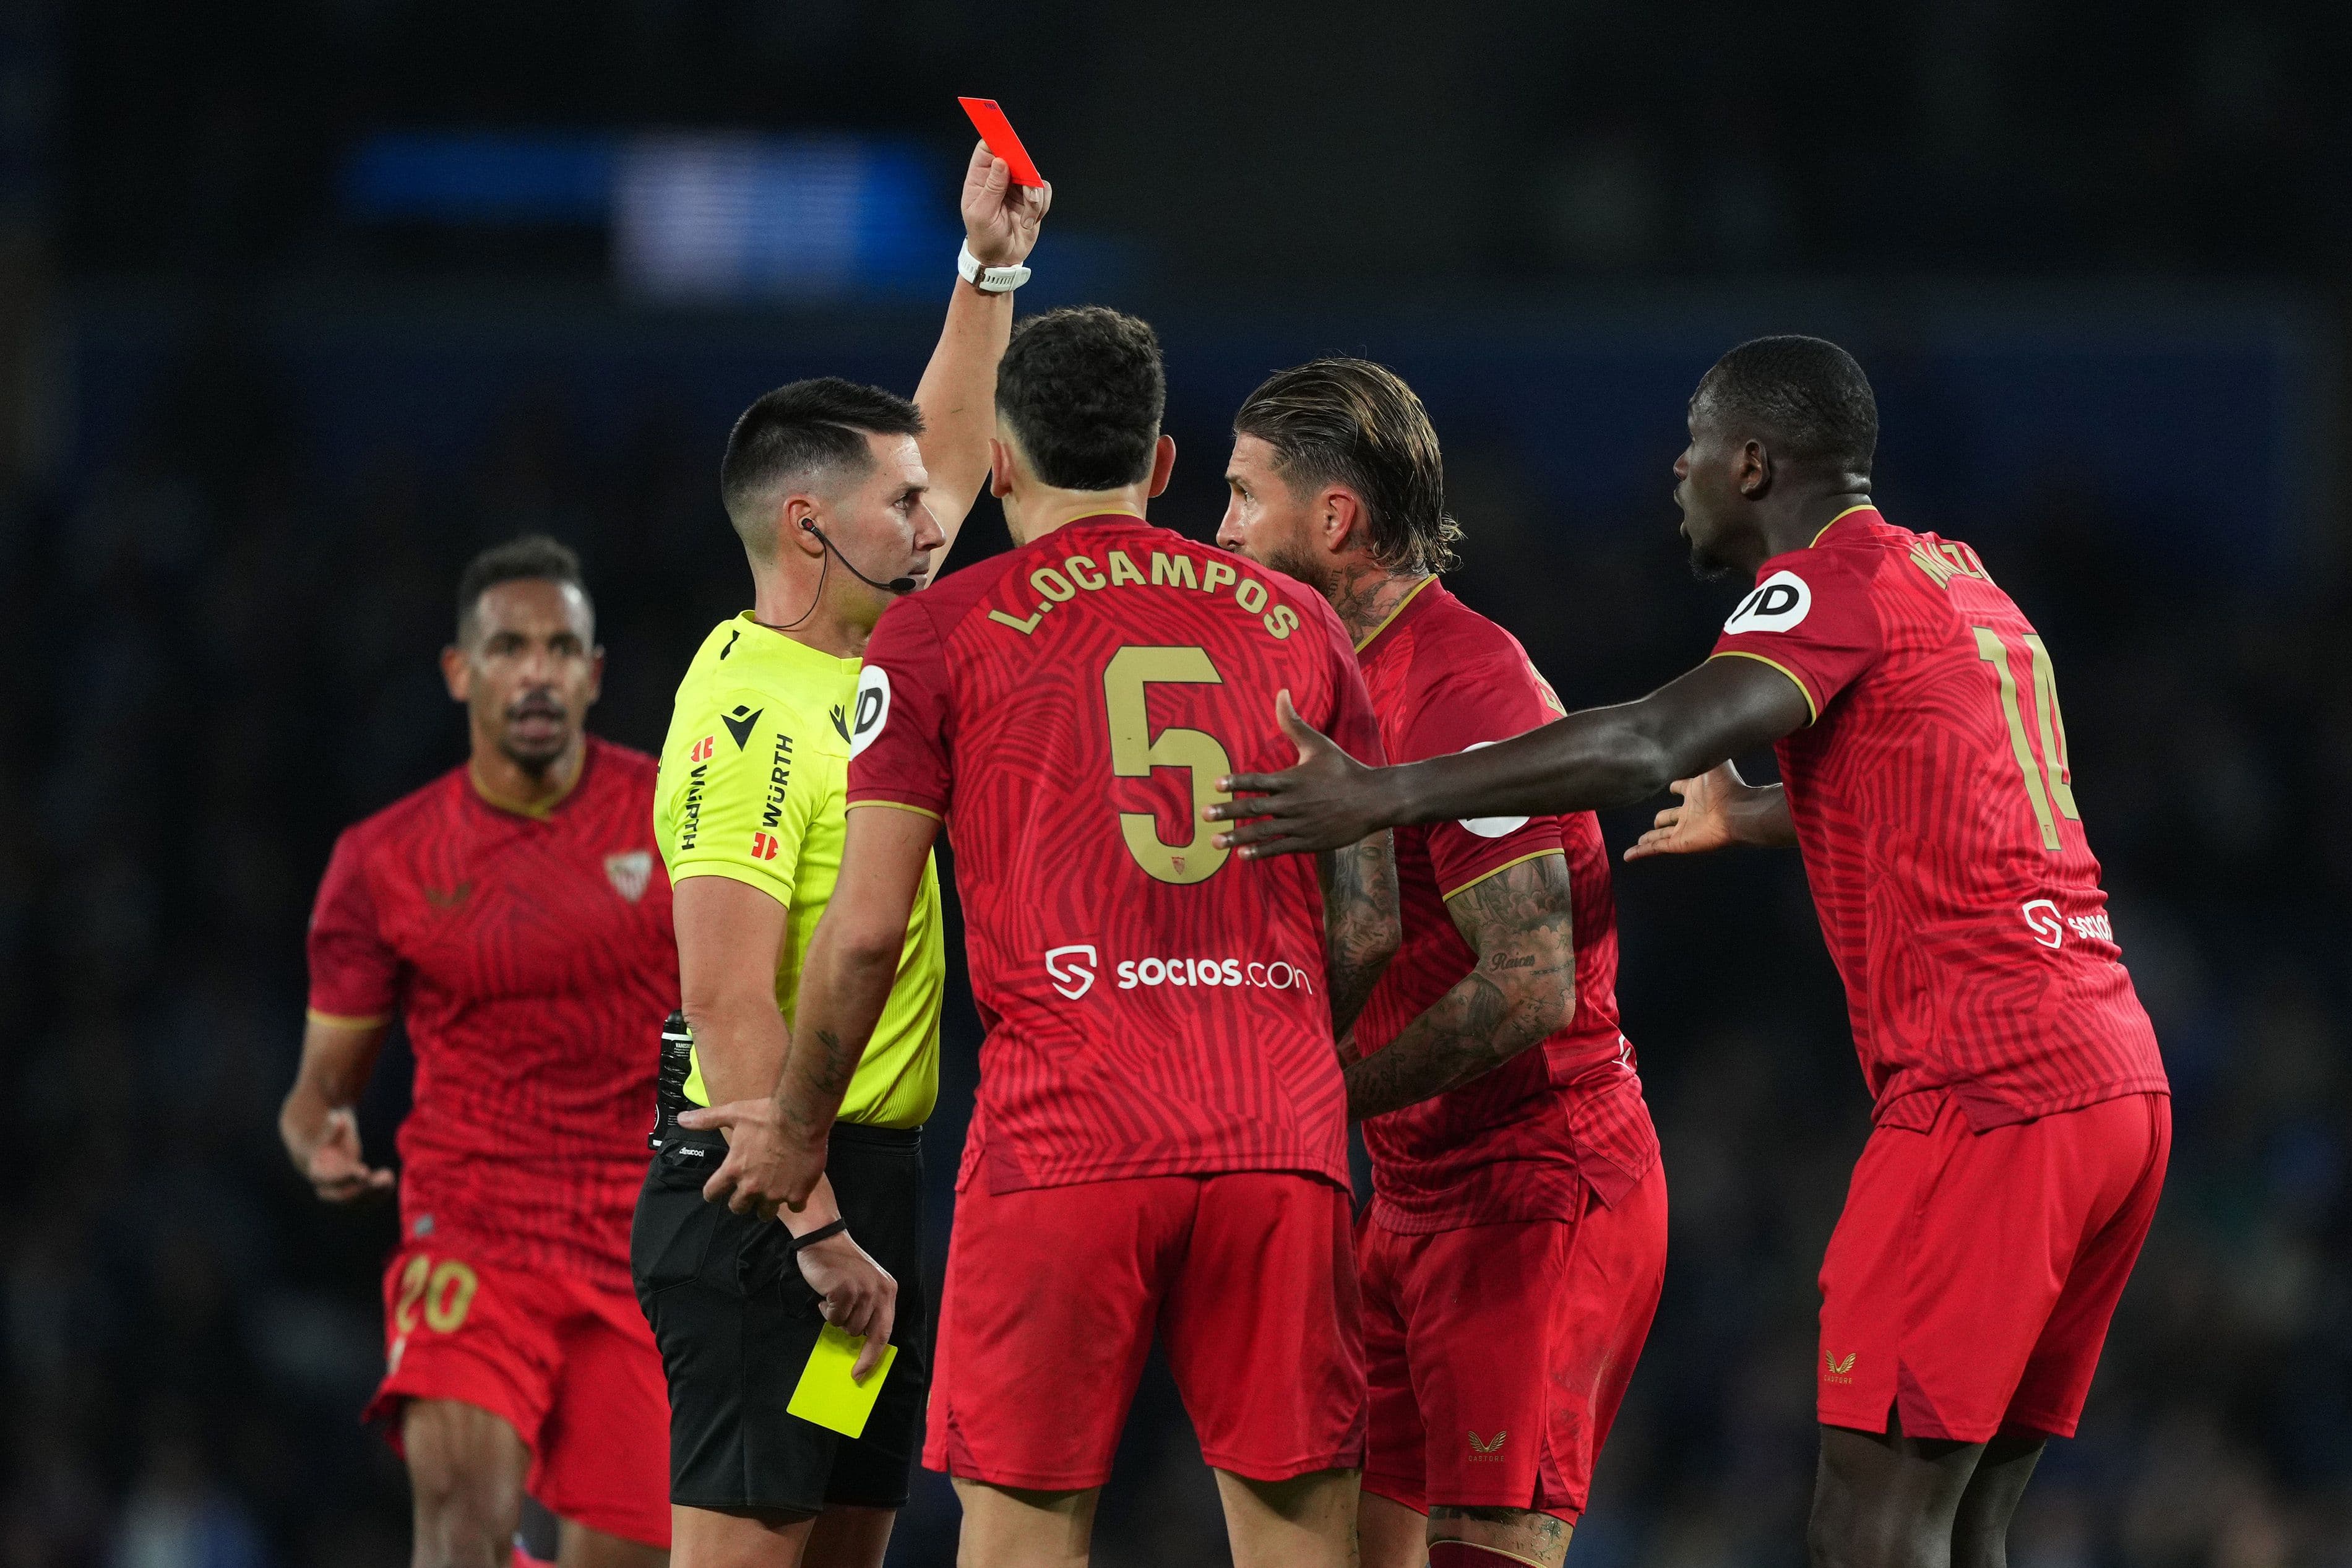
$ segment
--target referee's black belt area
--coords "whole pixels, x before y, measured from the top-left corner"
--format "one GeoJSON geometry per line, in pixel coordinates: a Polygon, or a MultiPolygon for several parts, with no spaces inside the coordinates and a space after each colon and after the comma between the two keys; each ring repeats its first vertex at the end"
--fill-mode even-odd
{"type": "MultiPolygon", "coordinates": [[[[900,1128],[837,1121],[829,1131],[829,1143],[847,1143],[881,1150],[920,1149],[923,1127],[900,1128]]],[[[690,1158],[687,1150],[722,1160],[728,1144],[717,1130],[697,1131],[677,1127],[674,1118],[687,1109],[698,1109],[681,1100],[675,1108],[665,1105],[662,1133],[664,1152],[678,1150],[674,1159],[690,1158]]]]}

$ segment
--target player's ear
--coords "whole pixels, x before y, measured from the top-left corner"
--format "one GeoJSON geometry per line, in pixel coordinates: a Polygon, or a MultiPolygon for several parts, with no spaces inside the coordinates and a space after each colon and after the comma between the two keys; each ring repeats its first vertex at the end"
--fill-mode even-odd
{"type": "Polygon", "coordinates": [[[462,704],[470,700],[470,663],[465,649],[453,644],[445,647],[440,655],[440,663],[448,692],[452,700],[462,704]]]}
{"type": "Polygon", "coordinates": [[[990,468],[990,495],[1001,500],[1011,493],[1013,482],[1013,460],[1011,447],[998,437],[991,437],[989,443],[990,468]]]}
{"type": "Polygon", "coordinates": [[[1773,476],[1773,467],[1769,454],[1761,441],[1751,438],[1740,445],[1735,468],[1735,480],[1740,494],[1749,500],[1760,500],[1770,487],[1773,476]]]}
{"type": "Polygon", "coordinates": [[[1147,496],[1154,499],[1163,492],[1170,482],[1176,456],[1176,443],[1171,436],[1161,434],[1156,442],[1147,496]]]}
{"type": "Polygon", "coordinates": [[[605,662],[605,651],[600,645],[591,649],[591,680],[585,701],[592,705],[600,699],[602,683],[605,662]]]}
{"type": "Polygon", "coordinates": [[[1345,487],[1334,486],[1323,491],[1320,523],[1323,547],[1328,552],[1336,555],[1345,551],[1351,542],[1370,542],[1356,539],[1364,523],[1364,512],[1360,498],[1345,487]]]}

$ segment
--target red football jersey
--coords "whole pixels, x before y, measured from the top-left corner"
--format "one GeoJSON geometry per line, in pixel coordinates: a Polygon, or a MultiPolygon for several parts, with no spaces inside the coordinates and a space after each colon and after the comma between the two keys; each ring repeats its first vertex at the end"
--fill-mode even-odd
{"type": "Polygon", "coordinates": [[[1755,588],[1727,622],[1715,656],[1754,658],[1783,671],[1802,689],[1815,720],[1775,748],[1825,940],[1845,985],[1856,1044],[1881,1124],[1927,1127],[1948,1089],[1979,1130],[2168,1086],[2152,1028],[2123,965],[2076,807],[2051,658],[2040,637],[1968,545],[1894,527],[1868,506],[1843,512],[1809,546],[1764,563],[1755,588]]]}
{"type": "Polygon", "coordinates": [[[441,1239],[496,1264],[562,1269],[625,1290],[633,1208],[646,1164],[660,1026],[679,998],[669,883],[652,842],[654,759],[593,738],[574,789],[542,817],[521,815],[486,803],[462,766],[342,834],[320,889],[309,935],[311,1011],[339,1020],[376,1020],[401,1012],[416,1064],[411,1111],[399,1134],[403,1236],[441,1239]]]}
{"type": "MultiPolygon", "coordinates": [[[[1621,1031],[1616,1004],[1617,934],[1607,850],[1593,813],[1473,819],[1396,830],[1404,940],[1356,1025],[1357,1045],[1367,1054],[1381,1048],[1473,970],[1477,957],[1451,918],[1445,901],[1494,874],[1541,855],[1564,855],[1570,880],[1577,1007],[1569,1026],[1468,1085],[1366,1121],[1363,1134],[1372,1159],[1375,1222],[1395,1232],[1422,1233],[1488,1223],[1579,1216],[1589,1189],[1612,1205],[1656,1163],[1659,1150],[1630,1044],[1621,1031]]],[[[1430,577],[1365,641],[1360,657],[1388,756],[1397,763],[1446,755],[1511,738],[1562,715],[1562,707],[1514,637],[1463,603],[1430,577]]]]}
{"type": "Polygon", "coordinates": [[[1296,758],[1273,721],[1276,691],[1288,689],[1300,714],[1366,762],[1381,756],[1376,726],[1345,632],[1325,601],[1298,584],[1129,515],[1086,518],[901,600],[884,614],[865,653],[846,799],[851,808],[898,805],[943,818],[954,850],[973,989],[986,1029],[979,1098],[960,1181],[984,1168],[992,1192],[1175,1173],[1301,1171],[1347,1184],[1345,1092],[1329,1023],[1321,897],[1312,859],[1243,860],[1215,847],[1199,813],[1224,772],[1281,768],[1296,758]]]}

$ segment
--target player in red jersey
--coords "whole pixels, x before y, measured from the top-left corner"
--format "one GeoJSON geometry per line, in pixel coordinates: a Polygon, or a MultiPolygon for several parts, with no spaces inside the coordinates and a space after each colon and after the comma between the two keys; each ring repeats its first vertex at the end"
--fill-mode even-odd
{"type": "Polygon", "coordinates": [[[1780,336],[1742,345],[1712,368],[1693,396],[1676,494],[1696,564],[1754,574],[1710,660],[1637,702],[1582,712],[1476,754],[1370,773],[1292,722],[1308,757],[1289,774],[1229,778],[1227,787],[1265,796],[1208,807],[1212,820],[1262,819],[1219,837],[1252,855],[1313,849],[1389,824],[1631,803],[1682,779],[1687,804],[1644,840],[1650,853],[1740,839],[1798,845],[1848,1001],[1875,1122],[1823,1267],[1818,1409],[1823,1439],[1810,1533],[1817,1563],[1991,1565],[2005,1561],[2005,1530],[2048,1436],[2074,1433],[2112,1313],[2152,1218],[2170,1145],[2168,1088],[2152,1030],[2122,963],[2076,807],[2049,652],[1969,546],[1889,524],[1868,500],[1877,411],[1866,379],[1849,355],[1819,339],[1780,336]],[[1727,773],[1689,783],[1765,742],[1776,742],[1784,787],[1749,793],[1727,773]]]}
{"type": "MultiPolygon", "coordinates": [[[[1667,1209],[1658,1145],[1614,1000],[1617,941],[1607,854],[1595,817],[1588,812],[1444,822],[1396,833],[1404,942],[1357,1021],[1348,1096],[1371,1155],[1375,1199],[1357,1226],[1370,1396],[1370,1445],[1359,1526],[1370,1568],[1405,1568],[1447,1555],[1559,1565],[1587,1499],[1591,1469],[1640,1354],[1664,1284],[1667,1209]]],[[[1418,399],[1394,373],[1361,360],[1332,358],[1276,374],[1237,414],[1222,542],[1323,591],[1354,639],[1389,757],[1403,763],[1510,740],[1565,711],[1515,637],[1450,595],[1436,575],[1454,563],[1438,440],[1418,399]]]]}
{"type": "Polygon", "coordinates": [[[449,690],[469,711],[469,762],[342,834],[320,889],[309,937],[310,1003],[299,1074],[281,1110],[280,1129],[293,1163],[331,1202],[393,1189],[394,1174],[365,1163],[352,1110],[398,1011],[417,1062],[412,1111],[400,1131],[402,1247],[383,1276],[388,1372],[368,1414],[389,1421],[413,1479],[416,1568],[478,1568],[507,1562],[525,1489],[563,1520],[559,1557],[567,1568],[654,1568],[669,1544],[664,1369],[629,1279],[629,1223],[644,1173],[660,1019],[678,1003],[669,886],[651,844],[654,760],[583,732],[604,664],[576,557],[551,539],[527,538],[485,552],[460,579],[457,642],[442,656],[449,690]]]}
{"type": "Polygon", "coordinates": [[[1194,814],[1240,755],[1276,760],[1278,743],[1230,748],[1281,690],[1368,759],[1381,755],[1377,727],[1342,626],[1318,595],[1143,521],[1174,459],[1159,429],[1165,384],[1151,329],[1110,310],[1087,308],[1031,318],[1015,335],[999,370],[992,478],[1017,547],[890,606],[866,647],[847,795],[850,819],[839,887],[811,943],[787,1066],[774,1100],[724,1108],[738,1130],[716,1184],[797,1205],[823,1173],[827,1129],[884,1002],[926,856],[942,822],[953,839],[975,996],[986,1026],[978,1110],[966,1143],[934,1368],[925,1463],[957,1478],[966,1568],[1086,1561],[1096,1500],[1157,1325],[1223,1500],[1235,1563],[1250,1568],[1351,1562],[1365,1395],[1349,1218],[1344,1084],[1336,1047],[1398,941],[1394,879],[1386,834],[1324,859],[1252,867],[1218,849],[1194,814]]]}

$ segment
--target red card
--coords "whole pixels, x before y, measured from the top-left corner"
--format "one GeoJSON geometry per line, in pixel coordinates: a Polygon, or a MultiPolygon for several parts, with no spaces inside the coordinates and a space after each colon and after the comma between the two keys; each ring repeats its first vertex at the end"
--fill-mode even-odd
{"type": "Polygon", "coordinates": [[[994,100],[960,96],[959,100],[992,154],[1007,163],[1012,179],[1017,184],[1041,188],[1045,184],[1001,108],[994,100]]]}

